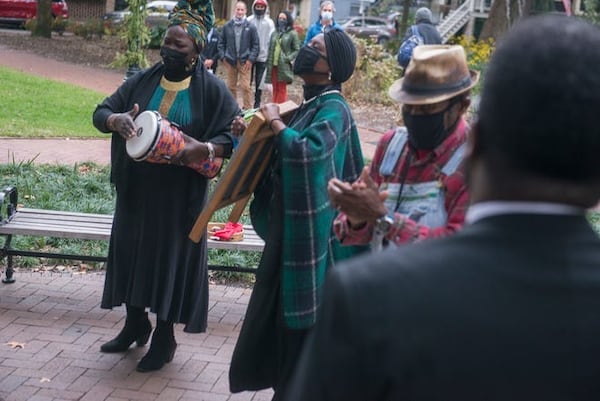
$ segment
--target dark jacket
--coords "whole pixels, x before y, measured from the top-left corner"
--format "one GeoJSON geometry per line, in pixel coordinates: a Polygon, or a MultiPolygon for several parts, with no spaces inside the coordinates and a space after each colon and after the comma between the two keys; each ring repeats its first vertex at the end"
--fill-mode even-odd
{"type": "Polygon", "coordinates": [[[257,30],[255,26],[251,24],[246,20],[242,23],[243,27],[240,43],[240,50],[236,49],[234,26],[233,20],[230,20],[224,25],[219,43],[219,51],[221,58],[228,62],[229,64],[234,65],[238,62],[244,63],[248,60],[255,64],[259,51],[259,39],[257,30]]]}
{"type": "Polygon", "coordinates": [[[216,28],[212,29],[212,34],[207,42],[204,47],[201,53],[201,57],[202,61],[207,60],[213,60],[214,62],[212,67],[213,71],[216,71],[218,60],[221,59],[218,46],[219,44],[221,34],[216,28]]]}
{"type": "Polygon", "coordinates": [[[280,49],[279,59],[277,63],[277,81],[282,82],[291,83],[294,78],[292,64],[300,48],[300,41],[297,32],[290,26],[285,32],[281,33],[276,31],[272,33],[269,46],[267,62],[267,74],[265,78],[265,83],[272,83],[272,71],[274,64],[274,53],[277,41],[280,40],[280,49]]]}
{"type": "MultiPolygon", "coordinates": [[[[431,45],[432,44],[442,44],[442,39],[437,29],[431,22],[427,21],[421,21],[415,25],[419,33],[423,39],[424,43],[423,44],[431,45]]],[[[409,38],[412,34],[412,27],[409,27],[403,39],[403,42],[409,38]]]]}
{"type": "Polygon", "coordinates": [[[583,215],[504,214],[481,219],[452,236],[356,258],[331,270],[323,293],[324,297],[317,324],[304,346],[304,352],[296,367],[296,376],[284,401],[424,400],[477,400],[546,401],[595,400],[599,398],[598,370],[600,355],[600,240],[583,215]]]}

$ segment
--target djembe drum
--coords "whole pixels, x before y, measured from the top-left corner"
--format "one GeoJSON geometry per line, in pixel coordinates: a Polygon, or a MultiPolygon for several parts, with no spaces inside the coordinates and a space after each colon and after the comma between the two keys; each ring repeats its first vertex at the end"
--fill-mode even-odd
{"type": "MultiPolygon", "coordinates": [[[[139,114],[134,121],[137,127],[136,136],[126,142],[126,151],[131,158],[137,161],[144,161],[153,163],[166,164],[185,147],[185,135],[177,124],[173,123],[155,111],[148,110],[139,114]]],[[[223,164],[223,158],[215,158],[212,162],[208,160],[197,162],[187,163],[186,166],[209,178],[215,177],[219,172],[223,164]]]]}

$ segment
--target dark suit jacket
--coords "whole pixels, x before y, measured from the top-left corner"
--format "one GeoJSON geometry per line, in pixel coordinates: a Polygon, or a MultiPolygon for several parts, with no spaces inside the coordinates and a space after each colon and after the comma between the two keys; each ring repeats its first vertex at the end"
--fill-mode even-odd
{"type": "Polygon", "coordinates": [[[217,28],[215,28],[210,38],[205,45],[201,53],[201,57],[202,61],[209,60],[213,60],[212,70],[216,73],[218,65],[218,61],[221,57],[218,46],[221,34],[217,28]]]}
{"type": "Polygon", "coordinates": [[[245,20],[243,24],[240,42],[240,49],[236,49],[235,38],[234,24],[233,20],[229,20],[223,27],[218,45],[219,53],[221,57],[231,65],[236,65],[236,62],[244,63],[248,60],[255,64],[259,51],[259,39],[256,27],[252,24],[245,20]]]}
{"type": "Polygon", "coordinates": [[[466,227],[454,236],[358,258],[336,266],[328,278],[320,317],[307,342],[286,401],[380,400],[509,401],[600,400],[600,240],[583,216],[506,215],[487,218],[466,227]]]}

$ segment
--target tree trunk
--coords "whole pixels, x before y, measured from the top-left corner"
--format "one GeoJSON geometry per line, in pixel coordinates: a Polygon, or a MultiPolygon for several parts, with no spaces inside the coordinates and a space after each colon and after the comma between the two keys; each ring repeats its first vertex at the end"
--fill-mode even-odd
{"type": "Polygon", "coordinates": [[[402,19],[401,24],[399,24],[398,32],[397,33],[401,40],[404,36],[408,28],[408,20],[410,9],[410,0],[404,0],[403,2],[403,6],[402,19]]]}
{"type": "Polygon", "coordinates": [[[496,41],[520,18],[529,15],[532,7],[532,0],[494,0],[491,6],[488,17],[483,26],[479,39],[486,40],[491,38],[496,41]]]}
{"type": "Polygon", "coordinates": [[[38,0],[37,8],[36,21],[32,30],[32,36],[37,36],[42,37],[51,38],[52,26],[53,18],[51,12],[51,0],[38,0]]]}

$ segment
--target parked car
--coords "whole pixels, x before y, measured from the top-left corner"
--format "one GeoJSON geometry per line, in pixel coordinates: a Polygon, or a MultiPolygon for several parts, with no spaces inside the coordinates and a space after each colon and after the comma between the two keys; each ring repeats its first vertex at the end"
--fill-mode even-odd
{"type": "Polygon", "coordinates": [[[370,39],[379,44],[383,45],[396,36],[396,31],[393,25],[383,18],[367,16],[354,16],[352,17],[336,18],[336,22],[342,26],[347,33],[360,38],[370,39]]]}
{"type": "MultiPolygon", "coordinates": [[[[28,20],[29,20],[37,16],[37,0],[0,0],[0,22],[3,23],[23,25],[28,20]]],[[[67,4],[65,0],[52,0],[51,5],[52,18],[62,17],[61,18],[66,19],[69,17],[67,4]]]]}
{"type": "MultiPolygon", "coordinates": [[[[159,25],[167,25],[170,14],[177,3],[177,1],[163,0],[154,0],[156,1],[151,1],[146,4],[146,8],[148,13],[146,20],[147,25],[151,27],[159,25]]],[[[131,13],[128,9],[121,10],[112,12],[105,14],[104,19],[106,21],[116,25],[123,23],[125,16],[131,13]]]]}

